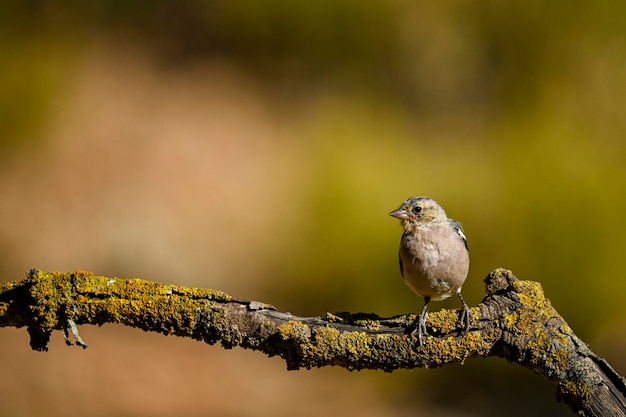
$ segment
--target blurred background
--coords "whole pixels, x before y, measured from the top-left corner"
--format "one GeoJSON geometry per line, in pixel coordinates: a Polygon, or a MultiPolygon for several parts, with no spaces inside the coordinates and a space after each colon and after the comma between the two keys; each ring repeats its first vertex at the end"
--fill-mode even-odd
{"type": "MultiPolygon", "coordinates": [[[[386,214],[411,195],[431,195],[465,226],[473,263],[463,292],[469,304],[476,306],[484,295],[483,277],[498,266],[511,269],[520,279],[541,281],[547,296],[581,338],[625,375],[626,319],[624,266],[626,193],[626,25],[626,3],[449,1],[431,2],[349,0],[308,2],[221,0],[48,2],[7,0],[0,4],[0,280],[20,280],[30,268],[61,271],[86,270],[102,275],[220,289],[240,298],[261,300],[298,315],[323,315],[328,311],[372,312],[386,317],[420,310],[423,301],[401,283],[396,254],[402,228],[386,214]]],[[[542,377],[499,359],[476,360],[435,370],[350,372],[334,368],[288,372],[281,359],[111,325],[80,328],[89,349],[66,348],[60,334],[54,334],[48,354],[30,351],[26,329],[0,328],[0,416],[200,416],[436,415],[440,416],[571,415],[542,377]]],[[[432,305],[432,309],[459,307],[457,298],[432,305]]]]}

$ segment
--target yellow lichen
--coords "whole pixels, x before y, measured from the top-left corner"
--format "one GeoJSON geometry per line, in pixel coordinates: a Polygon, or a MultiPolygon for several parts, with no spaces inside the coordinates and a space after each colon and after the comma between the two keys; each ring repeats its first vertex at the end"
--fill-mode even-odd
{"type": "MultiPolygon", "coordinates": [[[[371,337],[364,332],[343,332],[331,327],[321,327],[315,330],[313,341],[313,352],[321,361],[333,361],[339,358],[343,358],[349,361],[349,363],[359,363],[361,357],[372,357],[371,346],[372,341],[371,337]]],[[[350,369],[351,365],[345,365],[350,369]]]]}
{"type": "Polygon", "coordinates": [[[278,326],[277,330],[279,335],[282,340],[301,340],[306,339],[310,331],[309,327],[305,324],[299,321],[291,320],[279,326],[278,326]]]}
{"type": "MultiPolygon", "coordinates": [[[[427,318],[427,324],[433,329],[435,333],[442,334],[447,334],[459,329],[462,324],[459,320],[459,314],[458,310],[451,310],[443,309],[429,314],[427,318]]],[[[470,318],[474,318],[474,314],[479,315],[477,309],[470,309],[470,318]]]]}
{"type": "Polygon", "coordinates": [[[329,323],[340,323],[344,322],[344,319],[341,317],[332,313],[328,312],[327,311],[325,318],[329,323]]]}
{"type": "Polygon", "coordinates": [[[357,319],[356,324],[363,327],[367,329],[378,329],[380,326],[380,321],[376,320],[358,320],[357,319]]]}
{"type": "Polygon", "coordinates": [[[559,383],[557,388],[559,397],[564,398],[576,399],[577,402],[582,403],[587,401],[591,398],[592,388],[586,384],[580,383],[576,383],[568,381],[559,383]]]}

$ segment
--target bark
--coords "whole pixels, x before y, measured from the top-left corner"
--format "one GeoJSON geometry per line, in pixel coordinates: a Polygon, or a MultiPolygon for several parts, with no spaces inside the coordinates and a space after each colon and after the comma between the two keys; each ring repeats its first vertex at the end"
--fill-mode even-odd
{"type": "Polygon", "coordinates": [[[225,349],[238,346],[282,357],[290,370],[331,365],[344,367],[350,370],[375,369],[390,371],[401,368],[429,368],[464,362],[468,358],[497,356],[519,364],[544,376],[555,386],[558,400],[565,402],[573,411],[585,416],[626,416],[626,380],[614,371],[608,363],[594,354],[574,333],[545,297],[540,283],[519,280],[509,271],[498,268],[485,278],[486,296],[478,306],[471,309],[471,329],[466,333],[460,326],[458,310],[446,310],[430,313],[427,320],[428,335],[421,347],[409,331],[416,317],[412,314],[383,319],[373,314],[327,313],[325,317],[300,317],[279,311],[266,303],[236,299],[218,290],[190,288],[156,283],[143,280],[100,277],[87,272],[60,273],[30,270],[25,280],[0,283],[0,326],[26,327],[30,335],[31,348],[45,352],[52,330],[62,330],[69,345],[71,331],[76,344],[86,348],[75,325],[118,323],[164,334],[189,337],[212,344],[219,341],[225,349]]]}

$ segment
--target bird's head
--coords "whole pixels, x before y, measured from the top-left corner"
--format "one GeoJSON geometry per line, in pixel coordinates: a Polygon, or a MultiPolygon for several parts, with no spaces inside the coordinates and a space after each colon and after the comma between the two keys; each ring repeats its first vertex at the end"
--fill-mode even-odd
{"type": "Polygon", "coordinates": [[[402,224],[405,229],[423,226],[433,222],[442,222],[447,220],[446,214],[443,208],[431,198],[423,196],[411,197],[401,204],[399,208],[388,214],[391,216],[400,219],[402,224]]]}

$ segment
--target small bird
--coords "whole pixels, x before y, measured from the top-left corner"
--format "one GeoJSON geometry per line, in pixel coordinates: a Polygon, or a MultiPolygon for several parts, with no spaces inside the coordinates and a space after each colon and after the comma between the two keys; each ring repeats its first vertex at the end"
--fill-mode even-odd
{"type": "Polygon", "coordinates": [[[423,196],[411,197],[401,204],[399,208],[388,214],[400,220],[404,230],[402,235],[399,252],[400,271],[405,283],[412,290],[424,298],[424,306],[412,334],[417,333],[420,346],[426,330],[425,323],[428,305],[431,300],[437,301],[446,299],[456,293],[462,302],[461,322],[465,322],[465,330],[469,331],[470,319],[470,310],[461,293],[461,289],[469,271],[469,249],[460,223],[448,218],[443,208],[431,198],[423,196]]]}

